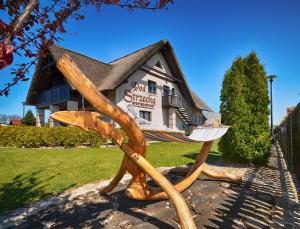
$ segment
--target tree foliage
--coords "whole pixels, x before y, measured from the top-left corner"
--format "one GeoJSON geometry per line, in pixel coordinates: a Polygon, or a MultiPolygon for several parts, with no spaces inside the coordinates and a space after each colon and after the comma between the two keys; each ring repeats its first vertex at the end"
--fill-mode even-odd
{"type": "Polygon", "coordinates": [[[261,65],[254,51],[244,58],[239,57],[234,61],[230,69],[225,74],[222,87],[221,96],[221,101],[220,110],[224,124],[231,126],[227,134],[220,140],[220,150],[222,151],[224,159],[228,161],[261,164],[266,163],[269,155],[270,144],[269,137],[269,127],[268,123],[269,107],[268,86],[266,76],[263,65],[261,65]]]}
{"type": "Polygon", "coordinates": [[[35,126],[36,124],[36,119],[32,111],[30,110],[28,110],[24,118],[21,120],[23,125],[28,126],[35,126]]]}
{"type": "Polygon", "coordinates": [[[95,7],[99,12],[103,4],[106,5],[116,6],[132,10],[136,8],[154,10],[168,7],[167,4],[172,3],[172,0],[160,0],[156,1],[152,0],[51,0],[47,1],[29,0],[20,0],[16,1],[8,0],[0,0],[0,12],[4,17],[1,16],[0,23],[0,70],[12,64],[14,54],[25,57],[27,60],[21,63],[16,63],[14,67],[11,69],[12,79],[7,85],[0,89],[0,95],[8,95],[10,87],[14,86],[20,81],[28,81],[27,75],[31,66],[35,65],[38,57],[46,55],[46,51],[48,47],[57,43],[61,40],[60,35],[67,33],[65,25],[72,20],[76,21],[84,19],[84,14],[82,10],[86,7],[95,7]],[[4,22],[4,18],[9,18],[4,22]]]}

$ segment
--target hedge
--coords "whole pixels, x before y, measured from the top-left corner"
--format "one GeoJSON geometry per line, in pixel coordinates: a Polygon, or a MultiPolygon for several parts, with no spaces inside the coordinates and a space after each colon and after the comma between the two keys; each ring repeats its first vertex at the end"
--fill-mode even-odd
{"type": "MultiPolygon", "coordinates": [[[[49,147],[73,147],[85,144],[87,144],[93,147],[98,147],[106,143],[106,139],[101,138],[96,132],[91,131],[87,132],[77,127],[72,126],[64,127],[60,126],[51,128],[47,127],[23,126],[0,126],[0,146],[3,147],[35,147],[35,148],[44,146],[49,147]]],[[[125,133],[121,131],[123,135],[125,133]]]]}

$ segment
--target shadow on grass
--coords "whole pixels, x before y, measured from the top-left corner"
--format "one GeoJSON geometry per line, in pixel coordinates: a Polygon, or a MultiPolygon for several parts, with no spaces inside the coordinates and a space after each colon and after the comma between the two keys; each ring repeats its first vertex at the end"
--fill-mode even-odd
{"type": "MultiPolygon", "coordinates": [[[[213,162],[222,160],[222,156],[219,152],[215,151],[210,151],[210,153],[209,153],[206,161],[207,163],[211,163],[213,162]]],[[[196,160],[196,159],[198,155],[198,151],[197,153],[193,152],[192,153],[188,153],[183,155],[184,157],[189,158],[195,160],[196,160]]]]}
{"type": "MultiPolygon", "coordinates": [[[[20,174],[14,177],[13,180],[3,184],[0,184],[0,215],[7,211],[12,210],[25,205],[32,202],[46,197],[52,194],[45,191],[44,187],[49,184],[48,182],[54,178],[57,174],[53,176],[49,177],[45,179],[41,177],[41,170],[27,174],[20,174]]],[[[71,187],[75,185],[71,185],[71,187]]]]}

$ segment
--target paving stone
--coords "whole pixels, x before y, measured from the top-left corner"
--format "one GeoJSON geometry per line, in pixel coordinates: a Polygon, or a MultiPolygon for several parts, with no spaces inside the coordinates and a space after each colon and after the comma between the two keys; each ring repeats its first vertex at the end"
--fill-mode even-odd
{"type": "Polygon", "coordinates": [[[256,191],[251,189],[246,189],[248,190],[243,190],[244,193],[249,196],[254,196],[258,193],[256,191]]]}
{"type": "Polygon", "coordinates": [[[147,219],[148,216],[147,215],[131,213],[125,214],[127,213],[123,214],[115,215],[113,220],[109,223],[111,224],[118,225],[118,226],[124,224],[124,222],[125,222],[130,225],[135,225],[141,223],[142,223],[142,221],[147,219]]]}
{"type": "Polygon", "coordinates": [[[176,212],[174,208],[160,208],[162,209],[158,209],[158,211],[154,213],[154,215],[152,216],[154,216],[161,219],[169,219],[173,217],[175,217],[173,216],[177,213],[176,212]]]}
{"type": "Polygon", "coordinates": [[[174,227],[168,223],[162,222],[161,223],[150,221],[152,222],[144,222],[140,224],[136,225],[130,228],[133,229],[158,229],[162,228],[169,229],[174,229],[174,227]]]}
{"type": "Polygon", "coordinates": [[[212,183],[212,184],[206,187],[202,187],[197,193],[201,194],[205,196],[211,196],[218,193],[222,191],[222,188],[216,183],[212,183]]]}
{"type": "Polygon", "coordinates": [[[160,201],[158,202],[146,205],[144,208],[145,211],[151,214],[161,208],[166,208],[167,206],[167,202],[165,201],[160,201]]]}
{"type": "Polygon", "coordinates": [[[239,193],[241,192],[242,188],[241,186],[234,184],[235,185],[231,185],[231,189],[236,192],[239,193]]]}
{"type": "Polygon", "coordinates": [[[222,222],[222,220],[217,217],[213,215],[209,216],[205,215],[198,215],[198,216],[194,218],[195,223],[197,228],[228,228],[230,227],[220,227],[220,225],[222,222]]]}
{"type": "Polygon", "coordinates": [[[273,204],[274,200],[273,196],[265,193],[258,193],[256,196],[256,198],[265,202],[269,204],[273,204]]]}
{"type": "Polygon", "coordinates": [[[198,193],[200,188],[206,185],[200,180],[196,180],[193,185],[188,188],[192,193],[198,193]]]}
{"type": "Polygon", "coordinates": [[[208,205],[212,202],[212,198],[207,196],[199,195],[193,195],[190,199],[190,203],[193,205],[208,205]]]}
{"type": "Polygon", "coordinates": [[[203,215],[207,215],[207,216],[211,214],[212,210],[212,206],[197,205],[193,207],[194,211],[198,214],[203,215]]]}
{"type": "Polygon", "coordinates": [[[136,225],[130,228],[133,229],[156,229],[160,228],[148,222],[143,222],[143,223],[136,225]]]}
{"type": "Polygon", "coordinates": [[[229,188],[230,186],[230,184],[226,182],[222,182],[221,184],[220,182],[220,186],[224,188],[229,188]]]}
{"type": "Polygon", "coordinates": [[[247,228],[244,222],[242,221],[244,220],[238,219],[234,219],[233,222],[239,229],[246,229],[247,228]]]}
{"type": "Polygon", "coordinates": [[[255,213],[265,218],[269,219],[271,217],[271,213],[270,210],[266,210],[265,208],[256,208],[255,211],[255,213]]]}
{"type": "Polygon", "coordinates": [[[229,189],[226,189],[222,190],[222,193],[228,196],[230,196],[235,193],[235,192],[229,189]]]}

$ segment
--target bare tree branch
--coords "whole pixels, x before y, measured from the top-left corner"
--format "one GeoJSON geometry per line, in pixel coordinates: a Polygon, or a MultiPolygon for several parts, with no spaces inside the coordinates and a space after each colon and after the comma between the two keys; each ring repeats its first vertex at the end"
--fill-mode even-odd
{"type": "Polygon", "coordinates": [[[23,13],[19,16],[15,23],[12,33],[11,33],[4,39],[4,43],[7,45],[9,45],[11,41],[12,35],[16,32],[22,27],[24,23],[35,7],[38,2],[38,0],[30,0],[30,1],[25,8],[23,13]]]}

